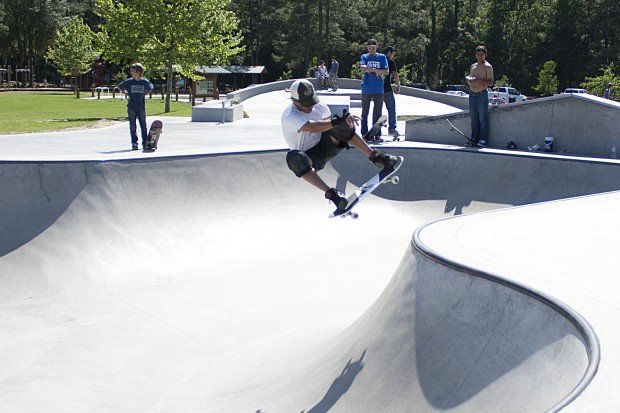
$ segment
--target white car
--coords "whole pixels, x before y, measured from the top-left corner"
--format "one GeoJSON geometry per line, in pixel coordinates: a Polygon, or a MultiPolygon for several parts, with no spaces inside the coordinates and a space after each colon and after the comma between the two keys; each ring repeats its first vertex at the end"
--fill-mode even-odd
{"type": "Polygon", "coordinates": [[[508,102],[503,98],[489,97],[488,102],[489,107],[495,107],[501,105],[507,104],[508,102]]]}
{"type": "Polygon", "coordinates": [[[567,94],[588,94],[588,92],[586,89],[572,88],[568,88],[562,93],[567,94]]]}
{"type": "Polygon", "coordinates": [[[467,93],[463,91],[454,90],[450,90],[446,92],[446,94],[458,96],[468,97],[468,95],[467,93]]]}
{"type": "Polygon", "coordinates": [[[498,98],[505,99],[509,103],[525,101],[527,100],[527,97],[523,95],[517,90],[511,87],[497,87],[495,90],[489,91],[489,98],[498,98]]]}

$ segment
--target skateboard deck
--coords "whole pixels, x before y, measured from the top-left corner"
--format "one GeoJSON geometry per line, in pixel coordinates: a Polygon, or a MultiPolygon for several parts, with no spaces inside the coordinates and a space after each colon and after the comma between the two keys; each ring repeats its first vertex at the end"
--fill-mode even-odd
{"type": "Polygon", "coordinates": [[[476,142],[459,129],[454,126],[449,119],[446,119],[447,122],[450,126],[450,131],[455,131],[463,137],[469,142],[472,147],[476,147],[477,146],[477,142],[476,142]]]}
{"type": "Polygon", "coordinates": [[[384,168],[362,185],[352,194],[347,199],[347,205],[345,209],[341,211],[336,210],[328,217],[332,218],[339,216],[342,218],[349,216],[354,219],[358,219],[358,212],[351,211],[366,197],[384,183],[398,184],[399,178],[395,174],[402,165],[404,158],[401,156],[397,156],[398,160],[393,168],[384,168]]]}
{"type": "Polygon", "coordinates": [[[373,125],[371,129],[362,137],[364,140],[368,140],[373,139],[381,132],[381,129],[388,119],[386,115],[381,115],[378,119],[373,125]]]}
{"type": "Polygon", "coordinates": [[[156,120],[152,122],[149,130],[147,138],[144,144],[144,150],[149,151],[153,151],[157,149],[158,142],[163,129],[163,125],[160,120],[156,120]]]}

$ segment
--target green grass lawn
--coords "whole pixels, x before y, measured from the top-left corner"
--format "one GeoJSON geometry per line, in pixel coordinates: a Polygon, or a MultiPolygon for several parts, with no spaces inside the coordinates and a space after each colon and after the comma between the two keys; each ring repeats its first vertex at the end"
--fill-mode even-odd
{"type": "MultiPolygon", "coordinates": [[[[91,97],[91,92],[81,93],[81,99],[76,99],[74,94],[63,92],[1,92],[0,97],[0,134],[5,134],[52,131],[78,127],[86,127],[94,125],[103,120],[127,120],[126,101],[117,98],[113,99],[89,100],[84,98],[91,97]]],[[[164,113],[164,102],[159,95],[154,94],[152,99],[146,99],[148,116],[158,115],[173,116],[191,116],[191,104],[184,102],[171,102],[171,112],[164,113]]]]}

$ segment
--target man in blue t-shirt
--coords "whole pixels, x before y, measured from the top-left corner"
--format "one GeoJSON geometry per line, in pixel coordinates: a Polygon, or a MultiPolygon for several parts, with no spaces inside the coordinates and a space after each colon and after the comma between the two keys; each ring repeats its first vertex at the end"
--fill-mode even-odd
{"type": "MultiPolygon", "coordinates": [[[[385,55],[377,52],[377,41],[374,39],[368,39],[367,46],[368,53],[362,55],[360,59],[360,67],[363,73],[363,77],[361,85],[362,97],[361,134],[363,137],[368,131],[368,117],[371,100],[373,103],[373,124],[377,121],[382,114],[384,85],[384,76],[389,75],[388,62],[385,55]]],[[[381,142],[380,132],[375,140],[381,142]]]]}
{"type": "Polygon", "coordinates": [[[139,63],[131,64],[130,71],[132,77],[122,82],[118,85],[119,89],[123,90],[129,97],[127,109],[129,120],[130,134],[132,146],[132,150],[138,150],[138,139],[136,131],[136,120],[138,120],[141,130],[142,142],[143,148],[147,137],[146,118],[145,95],[154,89],[153,84],[147,79],[142,77],[145,68],[139,63]]]}

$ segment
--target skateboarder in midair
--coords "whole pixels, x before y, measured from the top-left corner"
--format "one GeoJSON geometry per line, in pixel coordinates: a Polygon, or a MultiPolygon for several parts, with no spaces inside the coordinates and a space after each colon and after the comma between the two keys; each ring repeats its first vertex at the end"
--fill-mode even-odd
{"type": "Polygon", "coordinates": [[[334,203],[339,210],[344,210],[347,204],[347,199],[337,190],[328,186],[317,173],[332,159],[344,149],[353,146],[360,150],[371,162],[380,167],[393,167],[397,160],[395,156],[374,150],[355,131],[355,125],[359,119],[348,113],[340,117],[336,116],[332,117],[328,106],[319,100],[312,84],[308,80],[300,79],[292,83],[290,90],[292,103],[284,111],[281,118],[282,130],[285,139],[290,149],[286,157],[287,165],[296,175],[324,192],[324,197],[334,203]]]}
{"type": "Polygon", "coordinates": [[[130,68],[131,78],[120,83],[118,87],[126,93],[129,98],[127,106],[127,110],[129,119],[130,133],[132,145],[132,150],[138,150],[138,139],[136,131],[136,121],[137,119],[141,129],[142,145],[144,147],[147,136],[146,117],[145,95],[154,89],[153,84],[147,79],[142,77],[145,68],[139,63],[133,63],[130,68]]]}

